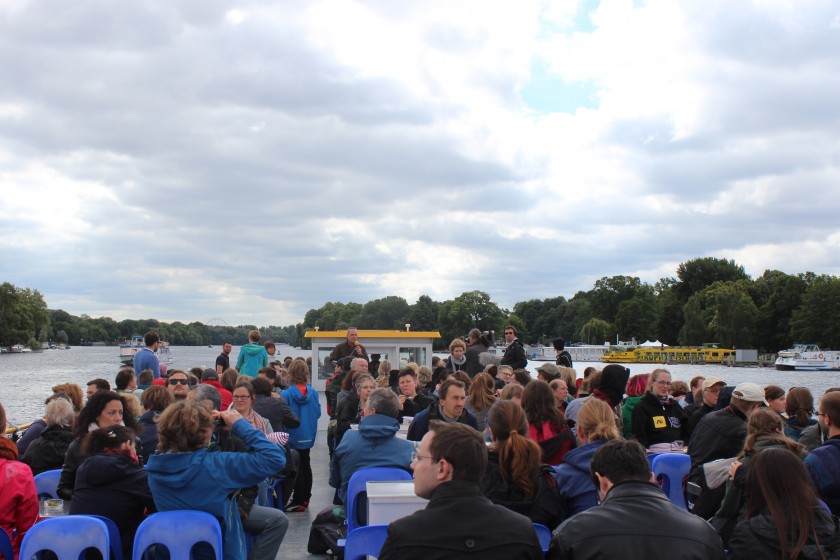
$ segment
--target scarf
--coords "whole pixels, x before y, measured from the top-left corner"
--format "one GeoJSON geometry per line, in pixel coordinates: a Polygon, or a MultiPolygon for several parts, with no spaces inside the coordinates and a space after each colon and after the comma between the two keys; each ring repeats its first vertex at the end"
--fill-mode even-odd
{"type": "Polygon", "coordinates": [[[16,461],[18,458],[18,450],[16,445],[11,439],[4,437],[0,437],[0,458],[12,461],[16,461]]]}
{"type": "Polygon", "coordinates": [[[267,428],[264,419],[251,408],[248,415],[243,416],[250,425],[256,429],[264,433],[264,434],[268,434],[267,428]]]}
{"type": "Polygon", "coordinates": [[[450,359],[453,364],[457,365],[461,365],[465,364],[466,360],[466,356],[464,355],[461,356],[460,359],[456,359],[454,355],[450,355],[450,359]]]}

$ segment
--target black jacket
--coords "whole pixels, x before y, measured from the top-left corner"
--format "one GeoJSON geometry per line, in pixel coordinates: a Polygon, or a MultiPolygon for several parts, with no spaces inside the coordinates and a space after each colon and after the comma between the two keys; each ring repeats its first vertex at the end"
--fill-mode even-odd
{"type": "Polygon", "coordinates": [[[157,425],[154,421],[160,413],[153,411],[148,411],[141,415],[138,422],[139,431],[138,436],[141,442],[141,446],[138,451],[142,458],[144,464],[146,464],[151,456],[156,452],[156,448],[159,441],[157,433],[157,425]]]}
{"type": "Polygon", "coordinates": [[[656,560],[720,560],[723,556],[722,543],[713,528],[705,521],[673,505],[657,485],[649,482],[625,481],[612,487],[601,505],[589,509],[570,518],[554,531],[547,559],[597,560],[616,558],[656,560]]]}
{"type": "Polygon", "coordinates": [[[414,417],[421,412],[426,409],[436,401],[433,398],[417,393],[413,399],[406,399],[402,409],[399,415],[398,419],[401,423],[404,417],[414,417]]]}
{"type": "MultiPolygon", "coordinates": [[[[419,412],[409,426],[406,438],[410,441],[420,441],[429,429],[430,421],[437,420],[445,421],[441,414],[439,406],[437,402],[433,402],[426,410],[419,412]]],[[[468,425],[478,430],[477,419],[465,408],[456,422],[468,425]]]]}
{"type": "Polygon", "coordinates": [[[358,395],[354,390],[342,400],[336,411],[335,446],[339,444],[345,432],[350,429],[350,425],[360,421],[360,413],[359,408],[360,400],[358,395]]]}
{"type": "Polygon", "coordinates": [[[523,344],[518,339],[514,339],[505,350],[504,354],[501,361],[501,365],[508,365],[514,369],[524,369],[527,365],[527,360],[525,350],[523,344]]]}
{"type": "Polygon", "coordinates": [[[71,428],[54,425],[48,427],[42,431],[40,436],[29,444],[20,460],[31,467],[33,476],[49,470],[59,469],[63,467],[66,451],[74,438],[71,428]]]}
{"type": "Polygon", "coordinates": [[[547,465],[538,467],[532,475],[537,481],[537,492],[531,500],[526,500],[524,494],[515,486],[505,481],[502,475],[499,462],[499,453],[490,450],[484,476],[480,484],[481,493],[495,503],[515,512],[526,516],[534,522],[542,524],[550,528],[556,527],[561,522],[560,503],[556,480],[552,477],[553,468],[547,465]]]}
{"type": "Polygon", "coordinates": [[[76,482],[69,514],[96,515],[104,516],[114,521],[119,530],[125,558],[130,558],[136,529],[143,520],[146,508],[153,513],[156,509],[148,483],[146,472],[142,466],[121,455],[106,453],[98,453],[85,459],[76,471],[76,482]]]}
{"type": "Polygon", "coordinates": [[[688,416],[688,431],[687,435],[689,440],[700,421],[708,414],[714,411],[714,409],[706,404],[703,404],[693,410],[689,415],[688,407],[686,407],[685,411],[688,416]]]}
{"type": "Polygon", "coordinates": [[[664,406],[653,393],[647,392],[632,410],[632,426],[633,436],[646,448],[654,444],[669,443],[680,439],[685,440],[687,428],[687,421],[682,408],[675,400],[671,399],[664,406]]]}
{"type": "Polygon", "coordinates": [[[484,370],[480,362],[480,354],[488,351],[488,347],[480,342],[474,344],[468,345],[465,352],[466,362],[466,373],[471,377],[473,377],[484,370]]]}
{"type": "Polygon", "coordinates": [[[76,472],[84,458],[82,457],[81,452],[82,438],[76,438],[70,444],[65,455],[64,461],[57,489],[58,497],[64,500],[71,500],[73,496],[73,492],[76,480],[76,472]]]}
{"type": "Polygon", "coordinates": [[[688,452],[691,457],[691,466],[689,481],[700,485],[704,490],[699,499],[695,501],[693,513],[707,519],[716,512],[725,493],[725,484],[713,490],[707,488],[702,466],[706,463],[719,459],[736,457],[743,448],[747,432],[746,416],[738,409],[731,405],[710,413],[704,416],[695,429],[688,447],[688,452]]]}
{"type": "MultiPolygon", "coordinates": [[[[757,560],[775,560],[781,557],[779,541],[774,522],[768,511],[740,523],[736,526],[728,545],[728,554],[727,559],[738,560],[742,559],[757,560]]],[[[838,527],[836,518],[832,519],[831,514],[819,505],[814,505],[814,523],[819,545],[814,541],[813,537],[809,538],[797,559],[802,560],[837,560],[840,556],[840,531],[838,527]]],[[[788,547],[788,554],[791,550],[793,542],[788,547]]]]}
{"type": "Polygon", "coordinates": [[[282,397],[278,398],[261,395],[256,395],[253,407],[257,413],[268,420],[271,424],[272,429],[276,432],[285,432],[290,429],[300,427],[300,419],[291,409],[282,397]]]}
{"type": "Polygon", "coordinates": [[[538,560],[543,558],[539,542],[530,519],[493,503],[481,494],[477,484],[461,480],[453,480],[439,485],[433,492],[426,508],[391,523],[388,528],[388,536],[378,556],[379,560],[450,560],[456,558],[478,558],[484,560],[515,560],[519,559],[538,560]]]}

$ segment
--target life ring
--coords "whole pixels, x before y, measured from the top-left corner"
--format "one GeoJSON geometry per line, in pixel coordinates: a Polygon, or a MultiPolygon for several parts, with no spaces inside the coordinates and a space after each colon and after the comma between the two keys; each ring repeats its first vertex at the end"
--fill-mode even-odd
{"type": "Polygon", "coordinates": [[[818,356],[819,359],[824,359],[824,354],[820,353],[818,356]]]}

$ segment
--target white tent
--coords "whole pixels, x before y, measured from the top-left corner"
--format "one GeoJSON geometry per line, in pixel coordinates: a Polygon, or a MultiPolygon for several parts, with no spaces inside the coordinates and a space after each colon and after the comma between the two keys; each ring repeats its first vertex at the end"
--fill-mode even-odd
{"type": "Polygon", "coordinates": [[[654,347],[658,348],[663,347],[668,347],[668,345],[664,344],[657,340],[655,341],[651,341],[647,340],[638,346],[643,347],[654,347]]]}

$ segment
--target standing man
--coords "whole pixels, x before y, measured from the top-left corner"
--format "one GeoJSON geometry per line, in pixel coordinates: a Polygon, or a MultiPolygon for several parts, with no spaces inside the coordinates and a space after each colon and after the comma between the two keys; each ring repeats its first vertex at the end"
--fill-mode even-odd
{"type": "Polygon", "coordinates": [[[144,340],[146,347],[140,350],[134,355],[133,362],[133,367],[136,377],[142,371],[146,369],[152,370],[155,378],[160,378],[160,364],[156,353],[160,342],[160,336],[155,331],[150,331],[145,334],[144,340]]]}
{"type": "Polygon", "coordinates": [[[527,360],[525,350],[523,345],[516,336],[516,328],[509,324],[504,330],[504,335],[506,343],[506,348],[503,357],[501,361],[501,365],[510,365],[514,370],[519,369],[525,369],[527,365],[527,360]]]}
{"type": "Polygon", "coordinates": [[[595,452],[590,463],[590,474],[598,492],[600,504],[570,518],[554,530],[547,558],[554,559],[592,560],[606,558],[627,558],[705,560],[718,560],[723,557],[723,546],[714,529],[705,521],[673,505],[655,482],[643,447],[636,441],[613,440],[605,443],[595,452]]]}
{"type": "Polygon", "coordinates": [[[411,465],[414,472],[414,492],[419,497],[429,499],[426,508],[391,523],[388,528],[388,535],[378,556],[379,560],[432,560],[458,558],[502,558],[512,560],[540,560],[543,555],[531,520],[500,505],[494,504],[480,492],[479,483],[485,472],[487,460],[486,444],[478,431],[466,425],[436,422],[424,436],[413,457],[411,465]]]}
{"type": "Polygon", "coordinates": [[[215,366],[217,375],[221,376],[224,371],[230,368],[230,361],[229,357],[232,350],[232,343],[226,340],[223,345],[222,351],[216,359],[215,366]]]}
{"type": "Polygon", "coordinates": [[[356,327],[348,327],[346,334],[346,341],[336,345],[329,357],[327,361],[337,361],[349,356],[356,358],[363,358],[367,362],[369,359],[365,347],[358,342],[358,331],[356,327]]]}
{"type": "Polygon", "coordinates": [[[572,368],[573,364],[571,354],[565,350],[565,341],[562,337],[558,337],[552,342],[556,352],[556,365],[564,367],[572,368]]]}

